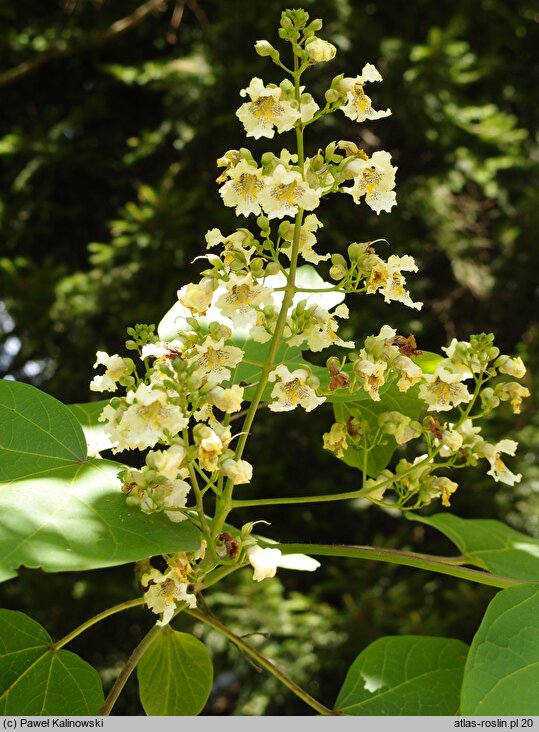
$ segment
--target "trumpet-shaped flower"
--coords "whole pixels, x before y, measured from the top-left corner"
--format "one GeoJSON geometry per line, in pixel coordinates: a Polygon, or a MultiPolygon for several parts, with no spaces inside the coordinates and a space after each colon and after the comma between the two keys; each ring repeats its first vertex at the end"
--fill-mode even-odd
{"type": "Polygon", "coordinates": [[[129,376],[134,370],[134,365],[132,360],[123,358],[116,354],[109,356],[106,352],[98,351],[96,355],[96,361],[94,364],[94,368],[100,365],[105,366],[106,370],[104,374],[95,376],[90,383],[90,390],[98,392],[109,391],[116,391],[119,381],[124,377],[129,376]]]}
{"type": "Polygon", "coordinates": [[[321,190],[311,188],[298,172],[290,170],[280,163],[266,180],[266,185],[260,196],[260,203],[269,218],[281,218],[285,216],[295,216],[299,208],[310,211],[314,209],[319,205],[321,190]]]}
{"type": "Polygon", "coordinates": [[[396,168],[391,165],[391,155],[385,151],[375,151],[370,159],[364,160],[356,157],[349,166],[348,171],[354,175],[353,185],[348,188],[343,188],[344,192],[350,193],[355,203],[360,204],[362,196],[365,196],[365,201],[378,215],[382,210],[389,212],[396,203],[396,195],[394,191],[396,168]]]}
{"type": "Polygon", "coordinates": [[[515,440],[503,439],[494,445],[487,443],[483,443],[478,450],[479,454],[487,459],[490,463],[491,467],[487,474],[492,476],[496,482],[502,482],[508,485],[513,485],[520,482],[522,477],[521,474],[515,474],[510,471],[501,459],[501,454],[507,454],[514,457],[518,444],[515,440]]]}
{"type": "Polygon", "coordinates": [[[229,173],[229,179],[220,187],[219,192],[225,205],[231,207],[235,207],[235,214],[247,216],[251,214],[259,215],[261,212],[260,197],[265,188],[265,182],[263,178],[262,170],[250,164],[245,160],[241,160],[229,173]]]}
{"type": "Polygon", "coordinates": [[[371,99],[365,93],[364,88],[365,82],[373,82],[382,81],[382,77],[374,65],[368,63],[363,68],[361,75],[354,78],[345,77],[339,82],[337,87],[340,92],[346,95],[346,102],[341,108],[342,112],[351,119],[360,122],[367,120],[374,120],[388,116],[392,113],[390,109],[382,110],[377,111],[373,109],[371,99]]]}
{"type": "Polygon", "coordinates": [[[272,304],[272,289],[256,284],[251,274],[247,274],[241,277],[231,274],[226,286],[226,291],[216,300],[216,306],[220,309],[222,314],[232,319],[234,325],[239,326],[253,323],[256,319],[256,307],[272,304]]]}
{"type": "Polygon", "coordinates": [[[425,382],[420,386],[419,397],[427,403],[429,411],[447,411],[460,404],[471,401],[472,396],[465,385],[461,383],[462,375],[458,373],[454,373],[442,367],[443,361],[433,373],[424,375],[425,382]]]}
{"type": "MultiPolygon", "coordinates": [[[[315,231],[323,226],[315,214],[308,214],[305,218],[300,230],[299,253],[305,261],[317,264],[330,258],[330,252],[324,255],[320,255],[314,251],[314,246],[317,242],[315,231]]],[[[288,229],[283,235],[284,240],[292,243],[294,235],[294,226],[290,225],[288,229]]],[[[284,254],[290,257],[290,247],[282,250],[284,254]]]]}
{"type": "Polygon", "coordinates": [[[144,594],[146,604],[154,613],[163,615],[157,625],[166,626],[173,617],[178,602],[184,602],[191,608],[197,607],[196,595],[188,592],[189,584],[187,577],[191,570],[188,560],[178,557],[170,562],[170,569],[164,573],[154,568],[142,576],[141,585],[149,588],[144,594]]]}
{"type": "Polygon", "coordinates": [[[241,90],[239,94],[243,97],[249,96],[251,100],[241,105],[236,114],[244,126],[247,136],[257,139],[262,137],[273,138],[275,129],[280,133],[292,129],[301,114],[289,101],[284,100],[281,88],[272,85],[266,86],[260,78],[254,77],[247,88],[241,90]]]}
{"type": "Polygon", "coordinates": [[[274,400],[267,407],[272,411],[289,411],[294,409],[299,405],[303,407],[308,413],[325,401],[325,397],[317,397],[313,388],[306,383],[310,373],[305,369],[300,368],[291,372],[284,364],[280,364],[277,368],[272,371],[269,376],[269,381],[274,381],[278,380],[273,389],[271,395],[274,400]]]}
{"type": "Polygon", "coordinates": [[[230,378],[231,372],[228,367],[235,367],[242,359],[244,355],[243,349],[233,346],[224,346],[224,337],[216,341],[210,336],[205,339],[203,343],[194,347],[198,354],[192,360],[196,365],[207,377],[211,381],[217,384],[230,378]]]}

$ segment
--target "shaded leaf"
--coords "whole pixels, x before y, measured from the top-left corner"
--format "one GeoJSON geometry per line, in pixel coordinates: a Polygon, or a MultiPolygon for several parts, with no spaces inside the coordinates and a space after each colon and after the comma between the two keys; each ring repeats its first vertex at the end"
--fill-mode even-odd
{"type": "Polygon", "coordinates": [[[468,646],[459,640],[443,638],[411,636],[382,637],[369,645],[356,659],[350,668],[334,707],[347,715],[368,716],[417,716],[454,715],[458,712],[460,688],[468,646]]]}
{"type": "Polygon", "coordinates": [[[539,685],[539,590],[538,586],[525,585],[506,589],[497,594],[490,604],[472,643],[465,669],[462,689],[461,714],[468,715],[539,715],[539,696],[537,692],[539,685]]]}
{"type": "Polygon", "coordinates": [[[455,544],[466,559],[468,563],[495,573],[518,579],[539,581],[539,546],[534,539],[496,520],[484,519],[463,519],[451,514],[434,514],[429,517],[412,514],[407,514],[407,518],[429,525],[441,532],[455,544]]]}
{"type": "Polygon", "coordinates": [[[0,715],[97,715],[104,702],[103,690],[97,671],[74,653],[61,649],[57,651],[50,648],[52,640],[44,628],[38,623],[20,612],[1,609],[0,614],[0,715]]]}
{"type": "Polygon", "coordinates": [[[210,694],[213,680],[213,668],[210,656],[203,643],[190,634],[176,631],[166,625],[163,631],[151,644],[141,659],[137,669],[141,702],[147,714],[154,716],[195,716],[202,710],[210,694]]]}

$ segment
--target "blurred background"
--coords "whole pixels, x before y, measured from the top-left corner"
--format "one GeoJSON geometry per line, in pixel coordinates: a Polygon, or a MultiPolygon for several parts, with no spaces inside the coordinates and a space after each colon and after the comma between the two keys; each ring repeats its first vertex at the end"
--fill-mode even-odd
{"type": "MultiPolygon", "coordinates": [[[[95,351],[122,353],[127,325],[158,322],[175,300],[178,287],[197,278],[201,263],[188,264],[205,250],[204,233],[214,226],[229,234],[238,224],[218,195],[216,159],[228,149],[248,145],[254,154],[292,144],[290,134],[273,141],[247,141],[234,113],[241,102],[239,92],[255,74],[267,82],[280,82],[279,68],[254,54],[253,43],[262,38],[278,45],[277,25],[286,3],[273,0],[37,0],[0,0],[0,375],[32,383],[66,403],[89,401],[95,351]]],[[[348,243],[385,237],[390,246],[380,254],[413,254],[421,272],[408,280],[413,299],[425,301],[421,313],[372,297],[348,301],[353,314],[341,337],[361,340],[387,322],[428,351],[478,332],[493,332],[502,351],[522,356],[528,365],[527,385],[534,394],[519,416],[502,407],[485,428],[491,441],[511,433],[521,444],[511,469],[524,475],[515,488],[492,482],[482,467],[465,475],[451,505],[458,516],[496,518],[535,536],[539,511],[538,414],[539,319],[538,72],[539,11],[530,0],[420,0],[402,1],[304,0],[300,6],[326,23],[320,35],[339,47],[336,61],[315,67],[303,77],[319,102],[335,74],[358,75],[366,61],[377,65],[385,80],[369,89],[376,109],[392,108],[392,117],[359,126],[338,113],[307,130],[307,155],[334,139],[353,140],[367,151],[389,149],[397,166],[398,207],[379,216],[345,196],[333,197],[316,213],[324,223],[317,250],[344,252],[348,243]]],[[[275,580],[253,584],[250,571],[239,572],[206,596],[209,609],[239,634],[253,633],[250,640],[325,704],[332,705],[350,662],[372,640],[386,634],[448,635],[470,641],[494,592],[490,589],[401,567],[328,558],[315,575],[282,571],[275,580]]],[[[321,449],[321,435],[333,421],[328,409],[308,413],[260,415],[247,457],[258,465],[248,496],[355,489],[359,476],[321,449]]],[[[430,529],[366,505],[341,503],[238,513],[236,523],[263,518],[273,522],[266,533],[280,540],[361,543],[443,554],[455,553],[455,548],[430,529]]],[[[57,638],[97,611],[136,594],[132,566],[74,576],[26,571],[0,588],[1,605],[30,613],[57,638]]],[[[194,632],[208,644],[216,665],[216,683],[204,714],[309,714],[309,709],[214,632],[180,617],[175,626],[194,632]]],[[[71,648],[99,668],[106,686],[110,686],[130,651],[153,622],[146,612],[133,610],[108,620],[78,639],[71,648]]],[[[115,714],[141,714],[134,678],[115,708],[115,714]]]]}

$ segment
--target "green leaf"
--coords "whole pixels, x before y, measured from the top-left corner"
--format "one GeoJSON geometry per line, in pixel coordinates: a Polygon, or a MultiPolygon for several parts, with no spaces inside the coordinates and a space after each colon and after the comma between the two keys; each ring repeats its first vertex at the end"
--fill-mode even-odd
{"type": "MultiPolygon", "coordinates": [[[[398,390],[394,383],[380,394],[380,401],[373,401],[370,397],[359,402],[346,404],[342,403],[334,403],[334,411],[337,421],[345,421],[350,415],[365,424],[365,432],[374,435],[378,428],[378,418],[380,414],[390,411],[398,411],[414,420],[418,419],[425,408],[424,402],[418,398],[419,387],[414,387],[403,393],[398,390]]],[[[372,477],[377,477],[388,464],[397,447],[394,437],[390,435],[384,435],[380,444],[369,451],[366,464],[367,474],[372,477]]],[[[364,450],[360,446],[349,445],[342,459],[347,465],[363,470],[365,465],[364,450]]]]}
{"type": "Polygon", "coordinates": [[[530,585],[524,585],[503,590],[491,601],[479,629],[472,642],[464,674],[461,702],[461,715],[539,715],[539,696],[537,692],[539,685],[539,587],[530,585]]]}
{"type": "Polygon", "coordinates": [[[147,714],[153,716],[195,716],[203,709],[212,688],[213,670],[211,659],[203,643],[190,634],[176,631],[166,625],[163,631],[150,645],[138,665],[138,677],[141,703],[147,714]]]}
{"type": "Polygon", "coordinates": [[[87,452],[90,457],[96,456],[99,452],[109,449],[113,446],[113,442],[105,431],[105,424],[99,421],[99,417],[104,408],[110,401],[106,399],[101,401],[66,405],[80,425],[83,430],[87,445],[87,452]]]}
{"type": "Polygon", "coordinates": [[[427,517],[407,513],[407,518],[426,524],[440,531],[455,544],[466,559],[467,563],[492,572],[516,579],[539,580],[539,547],[536,541],[524,534],[496,520],[484,519],[463,519],[451,514],[444,513],[427,517]]]}
{"type": "Polygon", "coordinates": [[[420,716],[455,715],[459,708],[459,694],[468,646],[459,640],[443,638],[412,636],[382,637],[369,645],[356,659],[349,670],[334,707],[347,715],[368,716],[420,716]]]}
{"type": "Polygon", "coordinates": [[[55,399],[26,384],[0,380],[0,521],[2,528],[0,535],[0,581],[14,577],[19,566],[40,567],[49,572],[83,570],[122,564],[164,553],[196,550],[200,544],[199,531],[187,521],[175,525],[162,514],[147,516],[136,509],[127,507],[117,477],[120,463],[86,458],[86,443],[82,429],[68,408],[55,399]]]}
{"type": "Polygon", "coordinates": [[[97,671],[75,654],[61,649],[57,651],[51,648],[52,640],[44,628],[38,623],[20,612],[1,609],[0,614],[0,715],[55,715],[92,716],[97,715],[104,702],[103,690],[97,671]]]}

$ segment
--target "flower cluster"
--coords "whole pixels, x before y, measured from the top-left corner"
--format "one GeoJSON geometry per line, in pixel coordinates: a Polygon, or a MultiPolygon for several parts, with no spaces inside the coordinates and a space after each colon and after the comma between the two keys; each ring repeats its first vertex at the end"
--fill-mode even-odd
{"type": "Polygon", "coordinates": [[[304,151],[303,132],[321,117],[340,111],[353,122],[375,121],[392,113],[374,108],[369,85],[383,80],[378,68],[367,62],[357,76],[337,75],[317,102],[301,82],[303,72],[336,56],[335,46],[317,35],[323,24],[300,10],[284,10],[279,35],[292,44],[293,69],[283,65],[279,52],[266,40],[257,41],[256,51],[291,76],[274,85],[255,76],[239,94],[243,100],[236,113],[248,137],[260,139],[294,131],[298,150],[282,149],[256,157],[246,148],[228,150],[217,160],[220,198],[243,220],[253,216],[256,225],[225,234],[213,227],[206,234],[205,266],[198,281],[183,285],[168,317],[168,340],[157,336],[153,325],[130,328],[127,349],[138,352],[138,361],[98,351],[95,367],[105,369],[90,382],[93,392],[117,392],[100,416],[115,453],[127,450],[146,451],[141,468],[124,468],[119,475],[127,502],[145,513],[162,512],[173,522],[192,521],[204,536],[200,552],[168,556],[166,572],[152,568],[141,577],[147,605],[168,623],[181,603],[194,607],[197,582],[213,572],[251,564],[257,581],[274,576],[278,566],[313,570],[319,563],[309,558],[289,556],[251,535],[252,523],[235,536],[226,521],[234,506],[236,486],[250,485],[254,467],[243,456],[253,421],[263,401],[271,412],[286,412],[299,407],[308,412],[331,401],[335,406],[335,421],[323,436],[324,448],[363,470],[363,487],[358,493],[373,502],[406,510],[423,506],[438,497],[446,507],[459,485],[452,479],[457,469],[486,459],[493,479],[512,485],[520,480],[503,462],[502,455],[514,455],[517,443],[506,439],[490,445],[482,436],[478,421],[506,401],[517,414],[529,390],[516,381],[526,374],[521,360],[500,354],[489,335],[472,336],[469,342],[454,340],[445,350],[445,357],[422,361],[413,336],[401,337],[387,324],[357,347],[342,324],[350,315],[344,296],[354,294],[374,295],[419,310],[423,303],[412,300],[404,274],[418,271],[412,256],[392,254],[385,260],[377,250],[384,240],[351,243],[345,252],[324,250],[319,210],[325,197],[342,191],[380,215],[396,206],[396,169],[387,150],[365,151],[347,139],[333,142],[309,156],[304,151]],[[421,440],[421,455],[409,459],[400,455],[392,470],[373,459],[373,455],[389,456],[415,440],[421,440]],[[326,370],[309,362],[300,351],[320,352],[328,349],[345,348],[345,357],[330,356],[326,370]],[[326,262],[332,284],[324,281],[312,267],[326,262]],[[213,497],[209,513],[204,507],[207,492],[213,497]]]}

